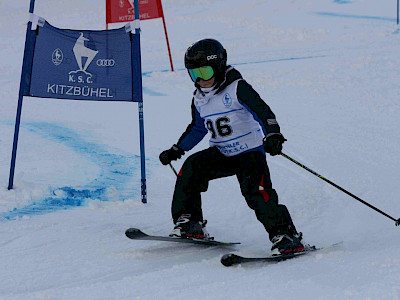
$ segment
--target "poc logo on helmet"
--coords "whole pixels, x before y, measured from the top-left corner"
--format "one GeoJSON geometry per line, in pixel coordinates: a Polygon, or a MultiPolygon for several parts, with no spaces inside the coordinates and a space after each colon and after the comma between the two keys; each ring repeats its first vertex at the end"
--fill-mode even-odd
{"type": "Polygon", "coordinates": [[[216,59],[217,57],[217,55],[209,55],[211,56],[207,56],[207,60],[216,59]]]}

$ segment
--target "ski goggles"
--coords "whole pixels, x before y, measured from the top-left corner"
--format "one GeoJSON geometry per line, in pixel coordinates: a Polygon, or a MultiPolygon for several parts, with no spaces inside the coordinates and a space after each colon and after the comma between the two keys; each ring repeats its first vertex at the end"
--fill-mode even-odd
{"type": "Polygon", "coordinates": [[[193,69],[188,69],[189,74],[193,82],[197,82],[198,78],[200,78],[206,81],[211,79],[214,75],[214,71],[212,67],[210,66],[204,66],[202,67],[201,67],[193,69]]]}

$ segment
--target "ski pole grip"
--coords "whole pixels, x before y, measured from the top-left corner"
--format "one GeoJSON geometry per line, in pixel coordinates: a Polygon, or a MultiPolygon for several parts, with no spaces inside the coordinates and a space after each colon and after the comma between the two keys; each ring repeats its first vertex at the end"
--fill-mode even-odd
{"type": "Polygon", "coordinates": [[[400,218],[396,220],[395,225],[398,226],[400,225],[400,218]]]}

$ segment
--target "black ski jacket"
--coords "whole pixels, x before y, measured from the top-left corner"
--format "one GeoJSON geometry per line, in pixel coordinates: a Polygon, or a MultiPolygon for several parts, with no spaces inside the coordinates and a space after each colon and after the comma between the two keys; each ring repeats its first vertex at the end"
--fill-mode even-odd
{"type": "MultiPolygon", "coordinates": [[[[251,112],[254,118],[260,125],[265,136],[276,134],[280,134],[280,127],[276,120],[275,115],[270,108],[253,88],[243,79],[241,74],[235,68],[228,66],[225,73],[225,77],[221,84],[217,85],[215,94],[217,95],[236,80],[240,79],[236,91],[239,102],[251,112]]],[[[192,121],[187,127],[185,131],[178,140],[177,146],[183,150],[188,151],[190,150],[201,141],[208,132],[205,124],[205,120],[201,117],[195,106],[193,96],[191,105],[192,117],[192,121]]],[[[196,90],[195,93],[202,91],[196,90]]]]}

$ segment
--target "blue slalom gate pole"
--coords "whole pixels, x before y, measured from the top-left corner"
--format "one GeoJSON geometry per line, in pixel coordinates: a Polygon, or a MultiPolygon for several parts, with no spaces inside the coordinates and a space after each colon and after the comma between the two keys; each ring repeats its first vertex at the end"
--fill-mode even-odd
{"type": "MultiPolygon", "coordinates": [[[[140,77],[138,89],[138,95],[140,98],[138,102],[139,119],[140,141],[140,146],[141,168],[141,198],[143,203],[147,203],[147,192],[146,181],[145,158],[144,130],[143,100],[142,83],[141,56],[134,56],[133,58],[135,61],[135,70],[140,77]]],[[[137,48],[133,53],[140,53],[140,29],[138,25],[135,28],[135,34],[138,38],[135,44],[137,48]]],[[[135,24],[139,24],[140,20],[139,13],[139,0],[134,0],[135,20],[135,24]]]]}
{"type": "MultiPolygon", "coordinates": [[[[30,30],[29,26],[31,26],[31,22],[28,22],[27,27],[26,35],[24,52],[22,68],[20,84],[18,103],[17,109],[15,126],[12,153],[9,179],[8,190],[13,189],[14,176],[16,159],[17,149],[19,134],[20,122],[21,120],[22,108],[24,91],[26,87],[26,83],[25,78],[28,72],[27,61],[31,58],[29,52],[31,48],[29,36],[29,30],[30,30]]],[[[30,0],[30,4],[29,13],[33,13],[34,11],[35,0],[30,0]]]]}

